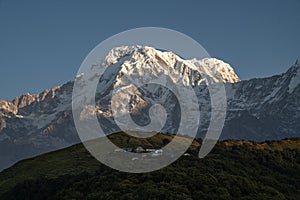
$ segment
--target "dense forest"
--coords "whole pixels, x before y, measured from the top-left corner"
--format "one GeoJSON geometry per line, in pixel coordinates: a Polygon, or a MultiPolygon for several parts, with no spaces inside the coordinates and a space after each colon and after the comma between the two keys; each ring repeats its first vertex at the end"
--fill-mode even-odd
{"type": "MultiPolygon", "coordinates": [[[[149,173],[139,174],[133,174],[116,171],[100,163],[91,156],[81,144],[22,161],[10,168],[0,173],[0,199],[45,199],[113,199],[122,199],[126,200],[135,199],[244,199],[300,199],[300,138],[277,141],[267,141],[260,143],[248,141],[219,141],[211,153],[202,160],[197,157],[201,141],[196,139],[188,151],[189,156],[183,156],[171,165],[160,170],[149,173]]],[[[121,132],[110,136],[111,140],[120,145],[136,147],[140,146],[155,147],[164,145],[172,139],[172,135],[159,134],[150,139],[142,139],[130,138],[121,132]]]]}

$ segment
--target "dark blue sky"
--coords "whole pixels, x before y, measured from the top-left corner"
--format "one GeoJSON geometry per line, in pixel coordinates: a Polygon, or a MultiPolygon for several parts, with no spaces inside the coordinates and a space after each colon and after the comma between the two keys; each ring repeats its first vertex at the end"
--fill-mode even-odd
{"type": "Polygon", "coordinates": [[[241,79],[247,79],[255,77],[264,77],[284,72],[291,66],[300,55],[300,1],[296,0],[234,1],[217,1],[213,0],[205,1],[168,1],[164,0],[138,1],[93,1],[59,0],[53,1],[33,0],[0,0],[0,99],[11,99],[26,92],[33,93],[38,93],[45,89],[64,83],[74,77],[82,61],[87,55],[98,43],[115,34],[133,28],[151,26],[170,28],[186,34],[202,44],[212,57],[220,58],[232,65],[241,79]]]}

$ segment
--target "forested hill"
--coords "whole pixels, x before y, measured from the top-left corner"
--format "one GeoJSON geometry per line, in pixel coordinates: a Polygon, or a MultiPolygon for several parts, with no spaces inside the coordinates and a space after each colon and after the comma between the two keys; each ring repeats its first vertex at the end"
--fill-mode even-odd
{"type": "MultiPolygon", "coordinates": [[[[300,138],[277,141],[267,141],[262,143],[239,141],[223,141],[218,143],[210,154],[203,159],[199,159],[197,155],[201,141],[195,140],[187,155],[182,157],[170,166],[154,172],[142,174],[130,174],[113,170],[94,159],[81,144],[19,162],[12,167],[0,173],[0,199],[52,199],[170,199],[296,199],[300,199],[300,138]]],[[[115,143],[135,147],[139,146],[156,147],[161,146],[172,139],[172,135],[160,134],[148,139],[139,139],[131,138],[122,133],[110,135],[110,139],[115,143]]]]}

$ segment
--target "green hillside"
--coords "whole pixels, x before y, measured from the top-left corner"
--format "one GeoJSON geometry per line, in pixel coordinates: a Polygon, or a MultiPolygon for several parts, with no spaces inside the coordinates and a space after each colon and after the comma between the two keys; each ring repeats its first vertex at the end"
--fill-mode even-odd
{"type": "MultiPolygon", "coordinates": [[[[0,173],[0,199],[111,199],[296,199],[300,199],[300,138],[296,139],[287,139],[279,141],[268,141],[261,143],[237,141],[227,141],[219,142],[211,153],[205,159],[199,159],[197,155],[201,141],[195,140],[188,152],[192,156],[183,156],[177,161],[171,165],[158,171],[142,174],[132,174],[116,171],[100,163],[91,156],[81,144],[22,161],[10,168],[0,173]]],[[[130,137],[122,133],[110,135],[111,140],[116,144],[123,147],[134,147],[141,146],[149,148],[158,148],[171,141],[173,136],[160,134],[148,139],[139,139],[130,137]]]]}

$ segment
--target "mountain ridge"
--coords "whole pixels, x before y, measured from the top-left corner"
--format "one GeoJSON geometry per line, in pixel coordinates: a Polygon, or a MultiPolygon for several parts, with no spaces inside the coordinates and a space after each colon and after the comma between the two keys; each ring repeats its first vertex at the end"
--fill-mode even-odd
{"type": "MultiPolygon", "coordinates": [[[[110,69],[100,78],[96,96],[97,116],[104,130],[108,133],[117,132],[121,130],[114,124],[109,106],[111,88],[127,86],[127,82],[122,80],[122,73],[133,73],[127,75],[146,74],[150,77],[156,77],[165,67],[172,67],[180,73],[179,78],[173,78],[174,83],[192,85],[195,89],[199,99],[199,107],[201,111],[201,122],[198,137],[204,137],[209,123],[210,113],[210,104],[209,93],[204,83],[204,78],[195,73],[198,69],[206,72],[213,82],[224,82],[228,101],[225,125],[220,139],[240,139],[261,141],[289,137],[296,137],[300,135],[299,115],[300,101],[300,89],[297,75],[300,71],[299,59],[286,73],[265,78],[252,79],[244,81],[239,79],[237,75],[231,75],[235,71],[227,64],[214,58],[199,60],[190,60],[186,61],[171,52],[156,50],[150,47],[143,48],[139,46],[121,47],[116,54],[116,49],[112,49],[105,59],[93,65],[92,69],[97,71],[97,67],[104,67],[109,63],[110,69]],[[292,84],[290,88],[291,80],[297,80],[292,84]],[[158,71],[148,71],[154,68],[158,71]]],[[[0,152],[10,152],[6,155],[0,154],[2,162],[5,167],[23,158],[58,149],[80,142],[73,122],[72,109],[72,90],[74,81],[71,81],[44,91],[39,94],[25,94],[10,101],[0,100],[0,152]],[[30,149],[27,153],[24,149],[30,149]]],[[[133,106],[132,117],[141,124],[148,124],[149,118],[146,111],[155,99],[150,101],[137,94],[136,100],[131,102],[133,106]]],[[[177,108],[168,92],[164,90],[165,99],[156,98],[169,106],[170,112],[178,112],[177,108]]],[[[179,118],[175,117],[169,120],[164,130],[175,134],[179,118]]],[[[94,112],[95,108],[88,107],[83,116],[89,117],[90,112],[94,112]]],[[[76,80],[87,74],[78,74],[76,80]]],[[[150,93],[144,90],[144,95],[150,93]]]]}

